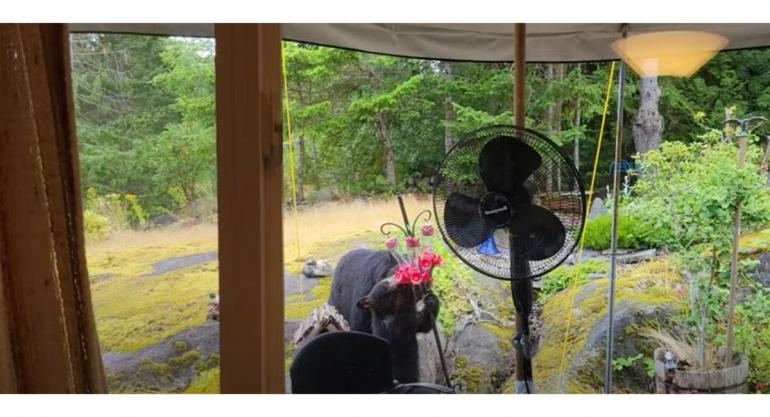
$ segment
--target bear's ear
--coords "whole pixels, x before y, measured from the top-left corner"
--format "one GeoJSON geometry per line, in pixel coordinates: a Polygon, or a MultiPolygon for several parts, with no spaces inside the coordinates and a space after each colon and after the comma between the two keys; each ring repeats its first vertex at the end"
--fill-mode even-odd
{"type": "Polygon", "coordinates": [[[361,308],[362,309],[371,309],[372,307],[372,300],[370,296],[366,295],[358,300],[357,303],[357,307],[361,308]]]}

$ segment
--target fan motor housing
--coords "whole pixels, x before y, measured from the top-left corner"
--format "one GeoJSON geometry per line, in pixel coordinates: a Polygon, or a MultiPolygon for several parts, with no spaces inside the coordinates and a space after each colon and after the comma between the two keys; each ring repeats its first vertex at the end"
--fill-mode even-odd
{"type": "Polygon", "coordinates": [[[489,227],[500,228],[507,227],[512,220],[513,212],[509,199],[502,194],[495,192],[488,192],[482,197],[480,207],[482,217],[484,218],[489,227]]]}

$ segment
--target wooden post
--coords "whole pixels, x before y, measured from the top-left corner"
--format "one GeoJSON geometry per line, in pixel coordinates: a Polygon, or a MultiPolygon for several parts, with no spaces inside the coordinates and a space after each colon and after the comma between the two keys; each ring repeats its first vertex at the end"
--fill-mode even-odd
{"type": "Polygon", "coordinates": [[[280,108],[281,93],[280,64],[280,26],[276,24],[216,24],[216,99],[219,232],[221,389],[223,393],[282,393],[284,389],[283,304],[282,191],[282,150],[280,108]]]}
{"type": "Polygon", "coordinates": [[[514,26],[515,36],[514,67],[514,124],[524,128],[525,120],[525,76],[526,54],[526,24],[519,23],[514,26]]]}
{"type": "MultiPolygon", "coordinates": [[[[726,354],[725,363],[727,367],[733,366],[734,309],[735,303],[735,294],[737,290],[738,261],[741,218],[741,203],[739,200],[736,204],[736,209],[733,222],[733,239],[731,259],[731,275],[729,296],[727,329],[726,344],[726,354]]],[[[738,161],[737,165],[739,169],[743,168],[745,164],[746,147],[748,136],[748,132],[742,132],[738,139],[738,161]]]]}

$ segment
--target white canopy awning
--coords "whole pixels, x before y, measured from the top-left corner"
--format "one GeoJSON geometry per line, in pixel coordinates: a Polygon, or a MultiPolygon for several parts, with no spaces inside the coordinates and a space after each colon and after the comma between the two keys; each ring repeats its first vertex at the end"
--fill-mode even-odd
{"type": "MultiPolygon", "coordinates": [[[[472,61],[513,61],[513,23],[478,24],[443,24],[439,23],[419,24],[378,24],[372,23],[350,24],[282,23],[282,35],[284,39],[370,52],[420,58],[472,61]]],[[[565,62],[610,60],[619,58],[610,45],[621,36],[622,25],[618,23],[583,23],[555,24],[534,23],[527,25],[527,60],[531,62],[565,62]]],[[[626,26],[629,35],[656,31],[685,30],[705,31],[721,34],[729,39],[727,50],[770,46],[770,24],[682,24],[660,23],[643,24],[637,23],[626,26]]],[[[207,37],[213,37],[213,24],[70,24],[71,32],[110,32],[207,37]]]]}

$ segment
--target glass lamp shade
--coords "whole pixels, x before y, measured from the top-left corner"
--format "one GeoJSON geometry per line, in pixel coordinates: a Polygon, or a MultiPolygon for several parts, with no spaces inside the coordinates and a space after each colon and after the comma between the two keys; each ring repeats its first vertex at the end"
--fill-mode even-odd
{"type": "Polygon", "coordinates": [[[727,45],[728,41],[725,37],[714,33],[690,31],[667,31],[641,34],[619,39],[613,43],[612,47],[629,66],[640,76],[664,76],[689,77],[713,57],[716,53],[727,45]]]}

